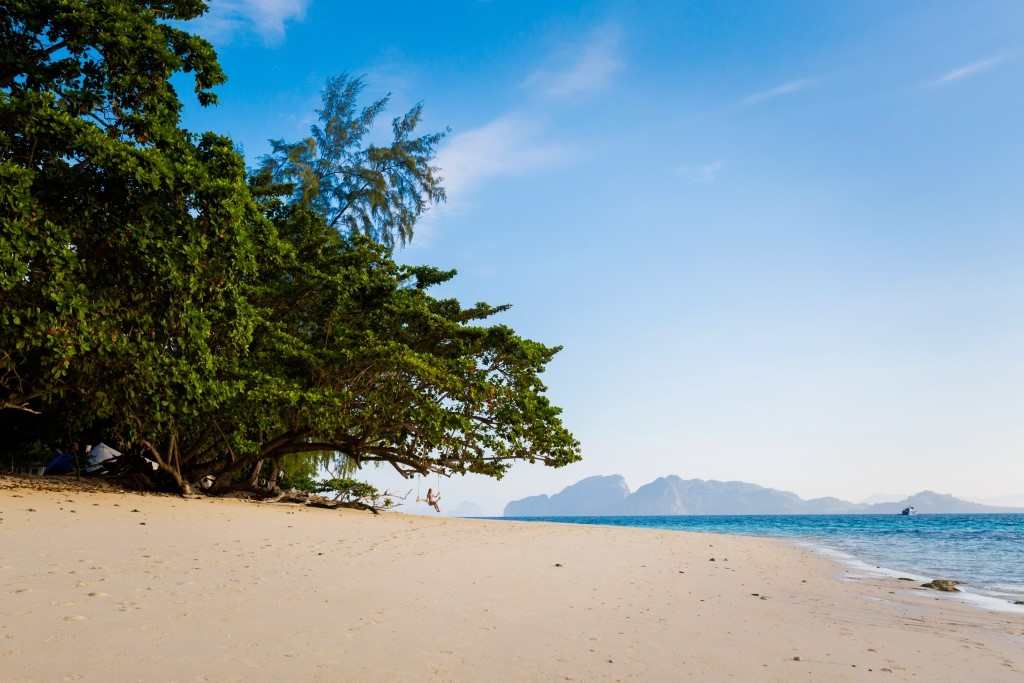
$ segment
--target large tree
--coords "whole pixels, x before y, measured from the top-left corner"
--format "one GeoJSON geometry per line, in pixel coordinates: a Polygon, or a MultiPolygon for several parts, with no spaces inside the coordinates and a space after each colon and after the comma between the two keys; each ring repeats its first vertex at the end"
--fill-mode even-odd
{"type": "Polygon", "coordinates": [[[246,472],[252,483],[262,461],[277,465],[288,455],[334,453],[355,464],[385,461],[405,476],[435,472],[446,475],[471,472],[500,477],[515,459],[560,466],[579,459],[579,446],[560,421],[560,410],[549,402],[539,375],[558,350],[517,336],[508,326],[480,324],[505,309],[481,303],[465,309],[455,299],[431,297],[429,289],[454,277],[454,272],[396,264],[385,248],[360,235],[342,237],[318,215],[302,207],[279,205],[273,210],[282,241],[290,245],[288,256],[265,273],[251,300],[265,315],[242,371],[247,386],[197,430],[198,443],[183,463],[193,481],[214,474],[220,486],[230,486],[246,472]],[[234,456],[227,461],[216,454],[229,447],[234,456]]]}
{"type": "Polygon", "coordinates": [[[103,425],[107,438],[129,444],[170,439],[177,423],[217,403],[233,391],[232,379],[223,374],[224,359],[247,350],[254,314],[246,299],[247,281],[256,274],[257,250],[273,249],[273,232],[248,193],[243,162],[230,141],[210,134],[195,136],[179,126],[180,103],[169,78],[177,72],[191,72],[200,103],[215,101],[210,89],[224,79],[210,44],[167,23],[193,18],[205,8],[201,2],[35,1],[4,3],[0,16],[0,210],[0,405],[5,423],[19,422],[18,414],[59,414],[68,433],[103,425]]]}
{"type": "Polygon", "coordinates": [[[38,1],[5,3],[0,13],[0,231],[0,430],[25,437],[113,441],[137,461],[151,457],[168,484],[184,491],[213,480],[213,489],[272,489],[282,461],[306,457],[341,458],[350,466],[385,461],[402,473],[478,473],[500,477],[514,459],[560,466],[578,459],[579,447],[548,400],[539,375],[557,351],[487,321],[503,307],[461,305],[428,291],[454,276],[450,271],[399,265],[391,256],[391,243],[411,238],[415,220],[444,194],[432,162],[439,135],[414,136],[420,108],[395,121],[393,144],[378,148],[363,142],[383,100],[355,115],[360,82],[342,78],[330,82],[309,156],[288,152],[248,179],[242,159],[228,138],[190,133],[179,125],[180,103],[169,79],[178,72],[192,72],[200,103],[214,102],[210,89],[224,79],[210,45],[168,22],[191,19],[204,9],[201,2],[38,1]]]}

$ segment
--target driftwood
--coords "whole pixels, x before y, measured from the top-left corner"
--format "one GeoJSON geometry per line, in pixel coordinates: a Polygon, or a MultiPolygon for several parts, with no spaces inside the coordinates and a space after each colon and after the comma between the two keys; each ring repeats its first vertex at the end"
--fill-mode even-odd
{"type": "Polygon", "coordinates": [[[344,499],[339,496],[333,497],[294,490],[284,491],[264,499],[265,502],[269,502],[304,505],[308,507],[327,509],[336,509],[343,508],[367,511],[377,514],[384,510],[393,509],[401,505],[396,500],[405,500],[406,496],[401,496],[385,491],[372,501],[344,499]],[[391,501],[383,505],[378,504],[376,500],[391,501]]]}

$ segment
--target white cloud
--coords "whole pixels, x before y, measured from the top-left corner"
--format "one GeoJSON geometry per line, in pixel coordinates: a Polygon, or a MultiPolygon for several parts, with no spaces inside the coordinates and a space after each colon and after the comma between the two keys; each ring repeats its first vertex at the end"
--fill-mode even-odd
{"type": "Polygon", "coordinates": [[[287,22],[303,19],[310,0],[211,0],[209,12],[197,21],[198,30],[212,40],[225,43],[238,33],[248,31],[256,33],[268,44],[274,44],[283,39],[287,22]]]}
{"type": "Polygon", "coordinates": [[[706,163],[693,165],[684,165],[677,168],[680,175],[691,182],[705,183],[714,182],[725,166],[724,160],[715,160],[706,163]]]}
{"type": "Polygon", "coordinates": [[[447,197],[446,203],[434,207],[420,220],[412,247],[421,247],[432,242],[439,219],[445,214],[465,208],[470,202],[473,192],[488,181],[557,166],[571,161],[573,150],[568,146],[545,137],[543,128],[538,122],[523,115],[506,114],[482,126],[454,135],[438,153],[434,164],[440,168],[447,197]]]}
{"type": "Polygon", "coordinates": [[[596,91],[606,87],[614,75],[622,69],[623,65],[620,53],[621,31],[616,25],[606,25],[592,32],[584,44],[575,46],[564,51],[560,66],[553,68],[543,68],[533,72],[524,82],[525,86],[538,89],[548,95],[556,97],[561,97],[596,91]]]}
{"type": "Polygon", "coordinates": [[[771,89],[751,94],[742,100],[743,105],[753,105],[782,96],[797,93],[818,84],[818,79],[808,78],[804,78],[787,82],[771,89]]]}
{"type": "Polygon", "coordinates": [[[996,67],[1007,59],[1005,55],[991,57],[968,64],[951,70],[931,82],[933,86],[946,85],[968,78],[996,67]]]}
{"type": "Polygon", "coordinates": [[[571,152],[564,144],[545,139],[541,125],[526,117],[510,114],[498,118],[480,127],[455,135],[439,152],[436,163],[441,169],[450,202],[458,203],[485,180],[501,176],[518,174],[565,163],[571,152]]]}

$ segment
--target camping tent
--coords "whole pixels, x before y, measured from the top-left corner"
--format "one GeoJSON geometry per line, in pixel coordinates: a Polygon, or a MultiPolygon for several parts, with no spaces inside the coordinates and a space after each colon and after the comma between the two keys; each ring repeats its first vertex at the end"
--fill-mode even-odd
{"type": "Polygon", "coordinates": [[[70,453],[58,450],[46,466],[43,475],[58,475],[69,474],[75,470],[75,463],[74,456],[70,453]]]}
{"type": "Polygon", "coordinates": [[[104,443],[100,443],[92,447],[88,455],[86,464],[84,471],[88,473],[94,472],[100,469],[102,464],[107,461],[119,457],[122,453],[104,443]]]}
{"type": "MultiPolygon", "coordinates": [[[[84,474],[106,474],[110,472],[102,472],[105,463],[114,464],[111,462],[122,456],[121,452],[104,443],[101,442],[87,449],[87,454],[81,470],[84,474]]],[[[75,459],[73,454],[63,451],[57,451],[46,467],[44,474],[49,475],[61,475],[75,472],[75,459]]],[[[154,472],[160,467],[156,462],[142,455],[142,460],[148,464],[154,472]]]]}

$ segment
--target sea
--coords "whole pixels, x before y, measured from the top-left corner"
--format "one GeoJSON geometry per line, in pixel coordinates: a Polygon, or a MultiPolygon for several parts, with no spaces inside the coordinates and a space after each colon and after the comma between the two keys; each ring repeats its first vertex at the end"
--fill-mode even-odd
{"type": "Polygon", "coordinates": [[[734,534],[786,538],[836,559],[846,566],[850,576],[875,575],[903,576],[923,581],[940,578],[963,581],[963,597],[985,608],[1024,611],[1015,601],[1024,601],[1024,514],[919,514],[913,515],[842,515],[600,516],[578,516],[503,518],[508,519],[734,534]]]}

